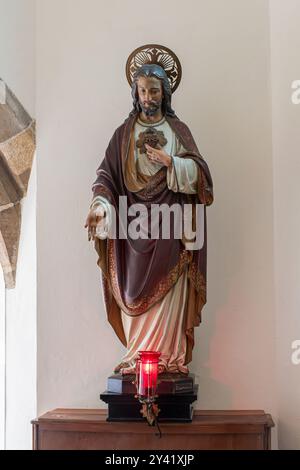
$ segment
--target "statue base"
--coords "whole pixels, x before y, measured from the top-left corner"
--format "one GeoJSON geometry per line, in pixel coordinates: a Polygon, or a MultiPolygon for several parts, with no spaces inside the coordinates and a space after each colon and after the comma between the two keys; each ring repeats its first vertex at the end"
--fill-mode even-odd
{"type": "MultiPolygon", "coordinates": [[[[193,417],[193,408],[192,404],[197,400],[198,386],[194,382],[194,375],[170,374],[165,373],[158,376],[157,397],[155,402],[158,406],[159,411],[158,418],[158,422],[191,422],[193,417]]],[[[135,375],[128,375],[114,374],[108,378],[108,387],[106,391],[100,395],[100,399],[108,404],[108,416],[107,421],[144,421],[142,414],[142,405],[136,397],[135,375]]]]}
{"type": "MultiPolygon", "coordinates": [[[[180,394],[193,392],[195,379],[194,374],[183,375],[178,373],[174,374],[170,373],[163,373],[158,376],[157,389],[157,395],[168,394],[180,394]]],[[[128,375],[114,374],[108,378],[107,385],[107,391],[113,393],[136,394],[135,375],[128,375]]]]}

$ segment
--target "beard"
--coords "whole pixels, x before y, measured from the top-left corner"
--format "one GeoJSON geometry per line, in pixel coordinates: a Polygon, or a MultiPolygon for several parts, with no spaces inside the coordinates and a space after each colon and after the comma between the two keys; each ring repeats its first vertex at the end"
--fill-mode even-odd
{"type": "Polygon", "coordinates": [[[152,101],[148,103],[148,106],[144,106],[146,105],[142,102],[140,100],[139,103],[141,109],[147,117],[154,116],[161,110],[162,100],[158,101],[152,101]]]}

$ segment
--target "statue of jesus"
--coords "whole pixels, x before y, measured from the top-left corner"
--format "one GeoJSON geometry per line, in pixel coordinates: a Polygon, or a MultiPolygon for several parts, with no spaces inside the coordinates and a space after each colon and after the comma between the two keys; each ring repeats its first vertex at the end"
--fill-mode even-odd
{"type": "MultiPolygon", "coordinates": [[[[176,115],[171,105],[172,90],[170,77],[163,61],[157,63],[153,60],[137,66],[132,81],[133,109],[123,124],[115,131],[102,161],[97,171],[97,178],[92,187],[93,197],[86,223],[90,239],[94,240],[98,256],[98,264],[101,269],[105,304],[108,319],[118,337],[128,350],[115,369],[115,373],[128,374],[134,373],[139,351],[160,351],[159,372],[189,374],[188,365],[191,361],[194,342],[194,328],[201,322],[201,312],[206,300],[206,261],[207,249],[206,226],[206,206],[213,203],[213,183],[208,166],[200,154],[189,129],[176,115]],[[185,236],[177,237],[173,228],[168,237],[146,236],[135,237],[119,230],[117,236],[110,236],[109,232],[113,219],[118,229],[125,224],[121,217],[120,197],[129,207],[134,206],[147,208],[143,211],[145,222],[150,222],[150,207],[163,204],[168,207],[189,205],[192,209],[193,221],[201,224],[203,244],[195,250],[185,236]],[[202,217],[197,221],[196,210],[199,205],[202,209],[202,217]]],[[[126,216],[125,225],[133,221],[133,213],[129,210],[126,216]]]]}

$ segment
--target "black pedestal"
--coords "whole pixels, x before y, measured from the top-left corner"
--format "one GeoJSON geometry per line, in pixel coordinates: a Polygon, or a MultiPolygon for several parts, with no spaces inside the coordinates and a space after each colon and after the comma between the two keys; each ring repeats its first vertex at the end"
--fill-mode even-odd
{"type": "MultiPolygon", "coordinates": [[[[163,373],[158,376],[157,389],[157,395],[168,394],[188,394],[193,392],[194,388],[195,376],[192,374],[185,375],[177,373],[163,373]]],[[[136,379],[135,375],[128,375],[114,374],[108,377],[107,386],[107,392],[119,393],[124,394],[135,394],[136,390],[135,379],[136,379]]]]}
{"type": "MultiPolygon", "coordinates": [[[[160,411],[158,417],[158,422],[191,422],[193,415],[193,402],[197,400],[198,386],[194,384],[194,375],[191,374],[187,376],[176,374],[162,374],[159,378],[156,403],[160,411]]],[[[108,390],[100,395],[100,399],[108,404],[108,416],[107,421],[145,421],[141,413],[142,405],[136,397],[136,389],[133,382],[136,377],[116,374],[108,378],[108,390]]]]}

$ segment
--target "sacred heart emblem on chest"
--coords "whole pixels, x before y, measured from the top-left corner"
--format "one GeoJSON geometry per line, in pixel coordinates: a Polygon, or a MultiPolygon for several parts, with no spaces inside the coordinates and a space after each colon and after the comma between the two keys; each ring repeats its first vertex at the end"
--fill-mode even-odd
{"type": "Polygon", "coordinates": [[[146,154],[146,150],[145,143],[154,148],[157,148],[165,146],[168,142],[164,135],[163,131],[158,131],[154,128],[152,127],[148,127],[146,131],[139,133],[139,136],[137,142],[136,140],[136,145],[140,152],[140,154],[146,154]]]}

